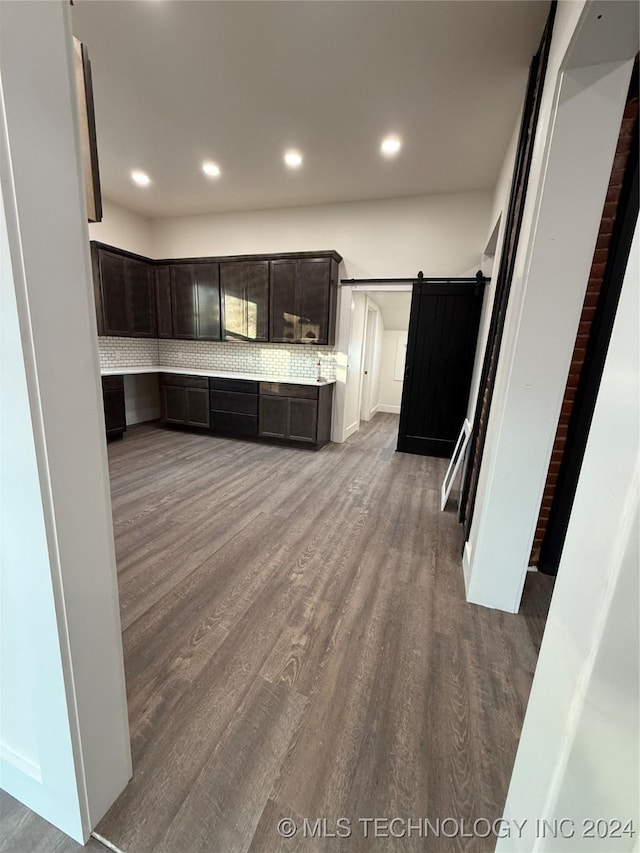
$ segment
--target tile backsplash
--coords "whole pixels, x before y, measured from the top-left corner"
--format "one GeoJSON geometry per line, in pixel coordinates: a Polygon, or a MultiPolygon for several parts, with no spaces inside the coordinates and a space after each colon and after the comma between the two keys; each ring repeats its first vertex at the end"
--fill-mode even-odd
{"type": "Polygon", "coordinates": [[[130,367],[145,367],[158,365],[158,341],[154,339],[146,339],[122,337],[98,336],[99,359],[101,368],[130,367]]]}
{"type": "Polygon", "coordinates": [[[112,337],[99,337],[100,367],[159,366],[228,371],[271,375],[281,377],[316,379],[318,372],[318,361],[321,361],[321,375],[327,379],[335,379],[336,373],[335,353],[333,347],[314,347],[264,343],[191,341],[167,339],[155,340],[112,337]]]}

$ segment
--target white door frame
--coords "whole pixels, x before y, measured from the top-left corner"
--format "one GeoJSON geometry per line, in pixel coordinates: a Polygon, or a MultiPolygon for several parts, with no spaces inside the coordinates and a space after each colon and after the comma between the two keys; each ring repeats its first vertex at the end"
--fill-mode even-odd
{"type": "Polygon", "coordinates": [[[400,284],[396,285],[386,284],[370,285],[360,284],[358,285],[342,285],[339,290],[337,330],[336,339],[336,382],[334,394],[332,441],[342,443],[358,429],[359,424],[347,423],[347,403],[351,394],[355,393],[359,395],[360,371],[354,364],[350,364],[349,352],[352,341],[352,316],[354,295],[381,292],[413,292],[412,284],[400,284]]]}
{"type": "Polygon", "coordinates": [[[377,350],[380,344],[378,333],[378,321],[380,312],[376,304],[367,296],[365,312],[365,323],[360,398],[360,420],[370,421],[375,409],[372,399],[374,383],[374,369],[377,350]]]}
{"type": "Polygon", "coordinates": [[[3,619],[2,672],[19,671],[24,686],[0,697],[11,704],[12,716],[3,718],[0,748],[1,785],[7,792],[82,844],[88,840],[91,831],[123,789],[131,775],[131,759],[105,433],[74,70],[74,55],[69,4],[60,2],[0,4],[0,68],[2,83],[0,106],[0,174],[6,246],[2,260],[2,321],[9,334],[2,339],[11,372],[2,389],[11,404],[3,412],[2,435],[21,438],[11,442],[13,456],[2,469],[3,515],[18,534],[2,540],[3,584],[11,589],[6,612],[42,613],[35,631],[25,633],[15,619],[3,619]],[[29,488],[31,512],[25,510],[24,492],[29,488]],[[43,546],[34,550],[33,541],[40,538],[43,546]]]}

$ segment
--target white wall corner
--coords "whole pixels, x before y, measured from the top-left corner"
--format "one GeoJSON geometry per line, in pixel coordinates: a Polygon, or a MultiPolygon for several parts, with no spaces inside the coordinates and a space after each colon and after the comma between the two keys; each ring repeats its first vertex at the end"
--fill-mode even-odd
{"type": "MultiPolygon", "coordinates": [[[[37,491],[37,511],[19,514],[11,504],[12,521],[26,543],[42,534],[43,546],[33,563],[28,555],[2,550],[10,569],[1,580],[15,578],[11,599],[16,605],[39,601],[43,617],[28,645],[15,635],[2,642],[3,660],[17,654],[30,687],[21,707],[35,740],[42,784],[27,773],[9,776],[13,795],[81,843],[123,789],[132,773],[104,424],[78,124],[70,14],[67,2],[0,3],[0,65],[2,84],[2,122],[0,170],[8,249],[3,255],[3,323],[7,306],[13,306],[12,381],[23,376],[23,439],[30,442],[30,452],[13,460],[37,491]],[[37,572],[37,585],[29,584],[26,570],[37,572]]],[[[18,406],[20,395],[16,386],[10,407],[18,406]]],[[[6,487],[7,470],[3,465],[1,486],[6,487]]]]}
{"type": "Polygon", "coordinates": [[[473,549],[468,594],[469,601],[512,612],[518,609],[543,490],[615,150],[633,60],[561,72],[557,58],[550,60],[527,196],[489,422],[470,539],[473,549]]]}

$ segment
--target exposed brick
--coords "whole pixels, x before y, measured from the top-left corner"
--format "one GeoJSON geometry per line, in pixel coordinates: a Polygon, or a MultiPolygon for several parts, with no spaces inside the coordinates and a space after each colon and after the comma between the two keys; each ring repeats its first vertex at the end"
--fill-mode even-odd
{"type": "Polygon", "coordinates": [[[624,177],[624,168],[620,168],[622,169],[617,169],[612,172],[609,186],[613,189],[619,193],[621,189],[623,183],[624,177]]]}
{"type": "Polygon", "coordinates": [[[621,153],[617,153],[614,159],[612,173],[616,173],[617,171],[621,171],[624,173],[628,157],[626,151],[621,153]]]}
{"type": "Polygon", "coordinates": [[[614,185],[610,184],[607,193],[605,203],[612,202],[618,203],[620,197],[621,187],[621,183],[614,185]]]}
{"type": "Polygon", "coordinates": [[[599,294],[601,290],[603,281],[602,276],[591,275],[588,281],[586,290],[584,294],[599,294]]]}
{"type": "Polygon", "coordinates": [[[559,419],[529,562],[534,566],[538,564],[557,482],[561,461],[563,457],[571,414],[596,311],[603,279],[626,167],[638,119],[639,104],[637,99],[627,103],[622,121],[597,240],[577,333],[576,340],[559,419]]]}

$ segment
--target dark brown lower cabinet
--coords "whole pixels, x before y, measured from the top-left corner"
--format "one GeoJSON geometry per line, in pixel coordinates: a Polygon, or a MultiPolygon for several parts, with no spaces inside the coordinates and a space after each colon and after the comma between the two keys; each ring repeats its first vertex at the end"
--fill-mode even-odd
{"type": "Polygon", "coordinates": [[[161,423],[176,424],[209,429],[210,425],[209,398],[209,380],[205,377],[190,376],[173,374],[160,374],[160,393],[161,423]]]}
{"type": "Polygon", "coordinates": [[[256,437],[258,433],[258,389],[259,383],[254,381],[214,378],[210,379],[211,428],[214,433],[232,436],[245,437],[256,437]]]}
{"type": "Polygon", "coordinates": [[[319,447],[330,440],[333,385],[315,386],[296,385],[291,383],[260,383],[259,436],[303,443],[319,447]]]}
{"type": "Polygon", "coordinates": [[[317,448],[330,441],[333,388],[332,384],[320,386],[298,385],[294,383],[273,383],[248,380],[203,377],[162,373],[160,379],[161,423],[206,428],[219,435],[243,438],[264,438],[293,444],[297,443],[317,448]]]}
{"type": "Polygon", "coordinates": [[[126,429],[124,379],[122,375],[102,377],[102,384],[105,424],[107,439],[122,438],[123,434],[126,429]]]}

